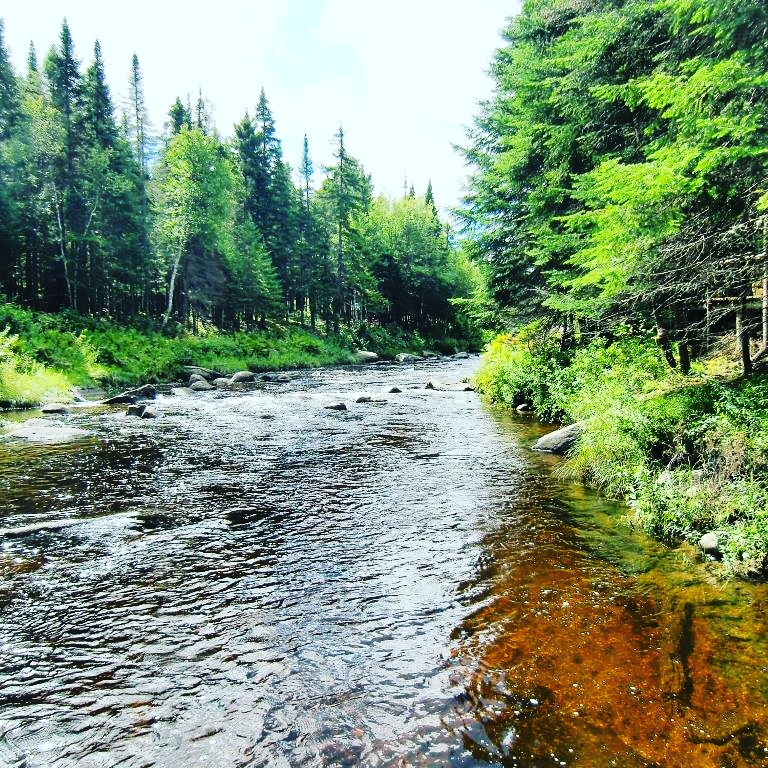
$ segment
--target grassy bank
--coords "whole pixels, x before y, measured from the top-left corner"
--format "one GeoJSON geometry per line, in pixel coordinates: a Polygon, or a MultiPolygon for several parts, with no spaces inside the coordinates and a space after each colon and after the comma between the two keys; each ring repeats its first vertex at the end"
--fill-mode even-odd
{"type": "Polygon", "coordinates": [[[563,474],[594,486],[611,496],[627,500],[631,508],[630,520],[658,538],[673,544],[685,540],[697,544],[703,533],[716,532],[724,562],[736,573],[765,576],[768,560],[768,377],[763,373],[741,378],[732,374],[728,359],[721,356],[698,362],[687,377],[669,368],[652,340],[629,335],[607,342],[598,340],[571,353],[560,352],[556,339],[529,330],[517,336],[499,336],[487,349],[477,379],[479,389],[493,402],[505,408],[529,402],[543,421],[582,422],[582,437],[562,466],[563,474]]]}
{"type": "Polygon", "coordinates": [[[26,407],[56,400],[69,400],[73,387],[98,384],[108,389],[117,389],[139,384],[172,381],[184,376],[184,365],[197,365],[230,374],[240,370],[265,371],[314,367],[354,362],[354,349],[365,348],[386,359],[400,352],[433,349],[443,352],[456,352],[463,344],[458,339],[432,339],[400,330],[362,325],[335,335],[313,333],[299,326],[270,324],[266,331],[225,333],[203,328],[197,334],[179,333],[172,335],[148,328],[144,330],[71,314],[39,314],[10,304],[0,304],[0,407],[26,407]]]}

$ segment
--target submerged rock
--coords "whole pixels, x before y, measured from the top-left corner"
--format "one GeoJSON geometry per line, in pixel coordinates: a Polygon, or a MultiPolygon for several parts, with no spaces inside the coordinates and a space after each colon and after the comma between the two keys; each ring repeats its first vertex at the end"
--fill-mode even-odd
{"type": "Polygon", "coordinates": [[[82,429],[52,422],[45,419],[30,419],[8,431],[4,434],[10,438],[26,440],[32,442],[48,443],[52,444],[69,442],[88,437],[92,434],[82,429]]]}
{"type": "Polygon", "coordinates": [[[366,403],[370,403],[373,400],[371,396],[361,396],[357,398],[355,402],[358,404],[366,403]]]}
{"type": "Polygon", "coordinates": [[[576,443],[581,433],[583,428],[581,424],[577,422],[554,431],[538,439],[532,449],[557,454],[563,454],[570,450],[576,443]]]}
{"type": "Polygon", "coordinates": [[[340,403],[325,406],[325,409],[330,410],[340,411],[344,411],[348,410],[346,404],[343,402],[338,402],[340,403]]]}

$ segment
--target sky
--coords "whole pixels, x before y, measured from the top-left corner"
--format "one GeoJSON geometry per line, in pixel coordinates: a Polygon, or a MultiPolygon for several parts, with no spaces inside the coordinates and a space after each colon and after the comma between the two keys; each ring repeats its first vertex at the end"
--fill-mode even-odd
{"type": "Polygon", "coordinates": [[[372,177],[376,193],[398,198],[411,186],[422,195],[431,179],[437,204],[444,211],[458,203],[468,175],[462,158],[452,146],[467,144],[466,131],[479,111],[478,104],[493,92],[488,70],[508,19],[519,10],[520,0],[229,0],[200,4],[170,0],[134,0],[118,3],[101,0],[28,0],[0,6],[6,51],[17,74],[25,73],[30,41],[41,63],[52,45],[58,45],[62,21],[66,17],[83,72],[92,61],[95,40],[100,41],[106,76],[119,115],[127,97],[133,53],[138,56],[144,87],[144,97],[154,131],[160,134],[176,96],[195,104],[201,91],[221,135],[228,138],[247,110],[253,116],[262,87],[270,107],[285,160],[296,170],[300,164],[305,133],[316,172],[313,181],[316,186],[322,181],[322,167],[333,163],[334,137],[342,125],[347,149],[372,177]]]}

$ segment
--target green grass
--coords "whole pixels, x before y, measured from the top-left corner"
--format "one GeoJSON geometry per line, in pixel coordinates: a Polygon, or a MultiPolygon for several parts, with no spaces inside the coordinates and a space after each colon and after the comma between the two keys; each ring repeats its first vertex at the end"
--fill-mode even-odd
{"type": "Polygon", "coordinates": [[[768,376],[757,374],[745,378],[708,376],[704,362],[686,377],[668,367],[651,339],[627,335],[612,342],[595,341],[564,357],[553,340],[527,329],[522,335],[499,337],[487,349],[477,379],[478,388],[491,400],[504,408],[530,401],[543,420],[581,421],[584,428],[581,438],[559,470],[563,476],[584,482],[629,503],[633,520],[651,534],[670,543],[686,540],[695,543],[704,532],[718,531],[727,565],[736,573],[760,572],[768,554],[768,376]],[[673,456],[679,463],[675,469],[664,471],[673,456]]]}
{"type": "Polygon", "coordinates": [[[55,315],[36,313],[8,304],[0,305],[0,401],[3,407],[25,407],[55,400],[71,400],[73,387],[97,384],[113,389],[140,384],[178,380],[185,376],[184,365],[196,365],[213,369],[227,375],[240,370],[262,371],[312,367],[351,362],[351,350],[346,340],[316,335],[300,327],[271,325],[267,331],[228,334],[211,331],[198,334],[179,334],[171,336],[64,313],[55,315]]]}

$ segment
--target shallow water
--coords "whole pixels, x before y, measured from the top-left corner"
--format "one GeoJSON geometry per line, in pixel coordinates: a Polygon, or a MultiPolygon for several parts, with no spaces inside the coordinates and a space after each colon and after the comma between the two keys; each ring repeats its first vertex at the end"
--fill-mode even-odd
{"type": "Polygon", "coordinates": [[[0,526],[6,530],[0,555],[0,766],[118,766],[760,766],[768,764],[768,655],[765,587],[724,582],[715,564],[701,564],[691,550],[668,551],[630,530],[625,511],[550,476],[556,460],[529,452],[539,426],[488,413],[473,393],[424,390],[427,379],[456,381],[473,372],[473,360],[300,373],[287,384],[267,384],[246,393],[181,393],[160,398],[158,420],[142,421],[115,409],[84,410],[48,419],[88,430],[90,435],[62,447],[10,441],[0,444],[0,526]],[[6,533],[51,520],[75,522],[67,527],[6,533]],[[324,409],[341,399],[349,406],[345,413],[324,409]],[[387,401],[355,404],[361,394],[387,401]]]}

